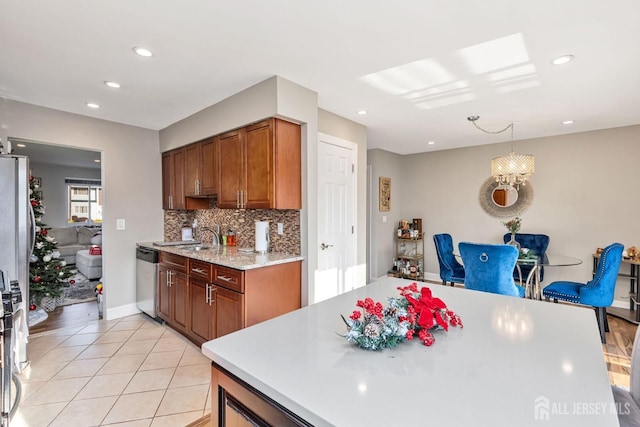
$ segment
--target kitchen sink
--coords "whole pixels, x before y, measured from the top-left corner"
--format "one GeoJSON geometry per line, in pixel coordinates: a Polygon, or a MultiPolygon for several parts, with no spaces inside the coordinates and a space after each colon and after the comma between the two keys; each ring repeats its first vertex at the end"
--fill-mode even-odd
{"type": "Polygon", "coordinates": [[[180,248],[182,249],[192,251],[198,251],[210,249],[212,248],[211,246],[203,245],[195,245],[191,246],[187,246],[180,248]]]}

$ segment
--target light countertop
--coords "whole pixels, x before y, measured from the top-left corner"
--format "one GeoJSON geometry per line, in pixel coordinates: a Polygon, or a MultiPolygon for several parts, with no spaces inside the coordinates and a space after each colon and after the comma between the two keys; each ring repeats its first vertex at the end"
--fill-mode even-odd
{"type": "Polygon", "coordinates": [[[301,255],[273,252],[268,252],[264,254],[260,254],[255,252],[243,252],[238,250],[238,247],[222,246],[217,249],[205,249],[197,251],[185,249],[185,246],[160,246],[154,245],[154,242],[141,242],[136,245],[149,248],[159,251],[175,254],[186,257],[239,270],[245,270],[298,261],[305,259],[301,255]]]}
{"type": "Polygon", "coordinates": [[[315,426],[404,426],[427,425],[482,426],[617,426],[618,422],[594,312],[590,309],[423,283],[463,319],[464,327],[435,332],[435,343],[429,348],[414,340],[379,352],[362,350],[341,337],[347,330],[339,315],[348,316],[355,308],[356,300],[370,297],[386,305],[388,297],[398,296],[396,286],[405,286],[412,281],[393,278],[384,278],[369,285],[205,343],[201,352],[220,366],[315,426]]]}

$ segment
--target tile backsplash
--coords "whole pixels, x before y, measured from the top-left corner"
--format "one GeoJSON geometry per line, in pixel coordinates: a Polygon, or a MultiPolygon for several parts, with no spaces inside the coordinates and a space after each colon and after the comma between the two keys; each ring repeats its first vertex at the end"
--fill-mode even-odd
{"type": "Polygon", "coordinates": [[[278,210],[226,209],[211,208],[213,209],[192,211],[180,210],[164,210],[164,240],[169,241],[181,240],[181,230],[183,226],[190,226],[196,218],[198,225],[195,238],[203,242],[210,242],[212,238],[212,232],[205,228],[213,228],[215,224],[219,225],[221,234],[232,228],[237,237],[237,247],[255,247],[255,221],[269,221],[270,251],[299,255],[301,251],[300,246],[300,210],[278,210]],[[284,232],[282,235],[277,234],[277,223],[282,223],[284,232]]]}

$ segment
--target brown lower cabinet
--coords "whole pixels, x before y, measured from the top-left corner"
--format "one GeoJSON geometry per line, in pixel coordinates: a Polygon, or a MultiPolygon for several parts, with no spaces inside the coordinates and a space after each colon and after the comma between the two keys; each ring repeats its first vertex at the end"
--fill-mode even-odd
{"type": "Polygon", "coordinates": [[[291,427],[312,426],[310,424],[293,413],[214,363],[213,362],[211,387],[212,391],[212,413],[211,426],[216,427],[243,427],[268,426],[291,427]]]}
{"type": "Polygon", "coordinates": [[[167,324],[199,345],[205,342],[274,317],[300,308],[301,265],[300,261],[246,270],[240,270],[166,253],[161,251],[159,263],[158,298],[158,314],[167,324]]]}
{"type": "Polygon", "coordinates": [[[161,253],[158,274],[158,317],[164,320],[177,330],[184,333],[188,328],[188,282],[186,272],[186,259],[177,255],[161,253]]]}

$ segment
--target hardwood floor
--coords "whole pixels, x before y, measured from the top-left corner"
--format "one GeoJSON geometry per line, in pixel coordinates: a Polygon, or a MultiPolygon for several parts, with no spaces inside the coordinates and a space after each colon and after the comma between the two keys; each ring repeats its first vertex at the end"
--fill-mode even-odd
{"type": "Polygon", "coordinates": [[[47,319],[33,326],[29,329],[31,334],[68,327],[81,326],[91,321],[99,320],[99,311],[97,301],[91,301],[89,302],[69,305],[60,307],[56,307],[53,311],[48,313],[47,319]]]}
{"type": "Polygon", "coordinates": [[[606,339],[607,343],[602,346],[609,374],[611,384],[627,387],[629,387],[630,373],[631,355],[636,331],[638,326],[633,323],[608,314],[608,319],[610,332],[606,334],[606,339]]]}

